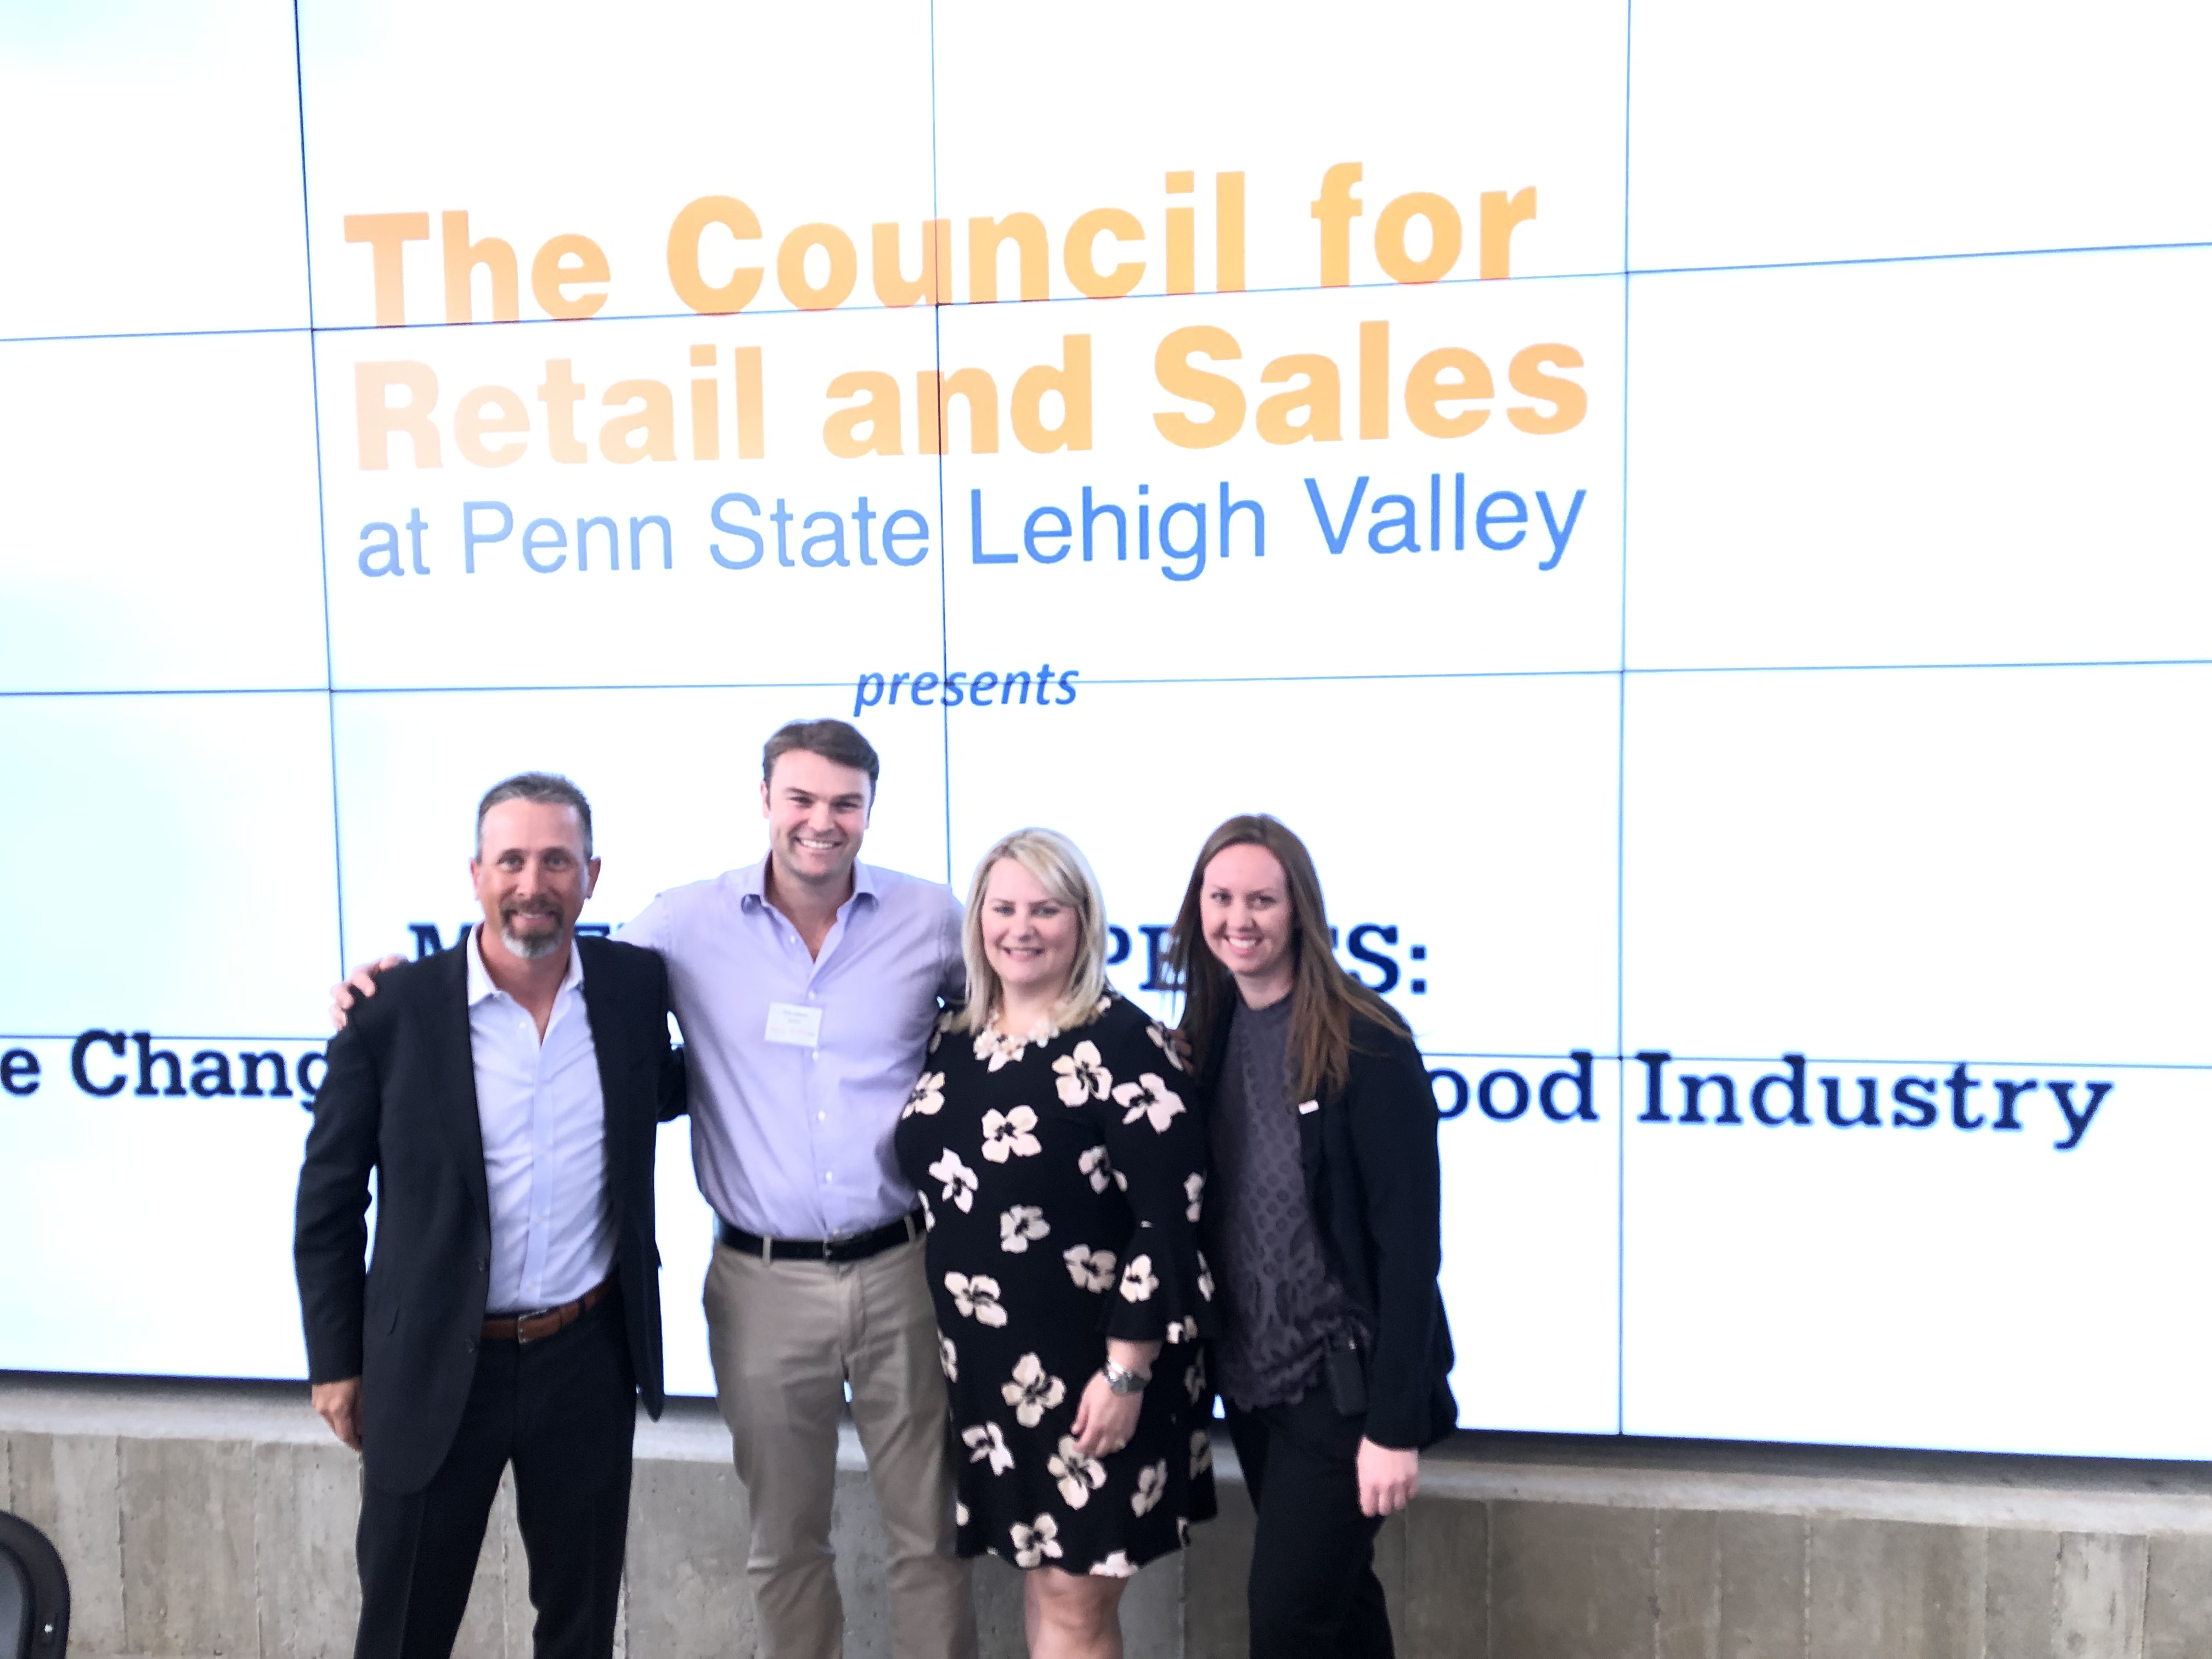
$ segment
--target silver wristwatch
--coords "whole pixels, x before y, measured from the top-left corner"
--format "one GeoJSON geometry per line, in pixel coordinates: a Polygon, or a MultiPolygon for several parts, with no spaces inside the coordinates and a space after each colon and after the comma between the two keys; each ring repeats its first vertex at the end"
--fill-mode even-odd
{"type": "Polygon", "coordinates": [[[1110,1392],[1118,1396],[1126,1396],[1141,1392],[1151,1380],[1148,1374],[1124,1368],[1109,1358],[1104,1363],[1102,1373],[1107,1381],[1110,1392]]]}

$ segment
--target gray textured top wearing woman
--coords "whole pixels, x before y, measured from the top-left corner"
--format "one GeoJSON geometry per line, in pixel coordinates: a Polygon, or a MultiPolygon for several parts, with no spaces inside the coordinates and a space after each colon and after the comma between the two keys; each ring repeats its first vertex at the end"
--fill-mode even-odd
{"type": "Polygon", "coordinates": [[[1206,1206],[1211,1236],[1207,1254],[1219,1276],[1219,1334],[1214,1348],[1218,1387],[1232,1404],[1247,1410],[1296,1401],[1311,1384],[1331,1341],[1360,1330],[1357,1312],[1327,1266],[1304,1185],[1297,1113],[1290,1096],[1287,1044],[1292,998],[1255,1011],[1238,1002],[1234,1010],[1210,1133],[1213,1184],[1206,1206]]]}

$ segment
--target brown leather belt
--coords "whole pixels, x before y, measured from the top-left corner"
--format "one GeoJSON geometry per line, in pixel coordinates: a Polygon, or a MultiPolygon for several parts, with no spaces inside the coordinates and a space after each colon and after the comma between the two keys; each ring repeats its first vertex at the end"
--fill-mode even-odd
{"type": "Polygon", "coordinates": [[[553,1308],[538,1311],[486,1317],[481,1328],[483,1340],[508,1340],[526,1344],[544,1340],[570,1326],[604,1301],[615,1290],[616,1278],[611,1273],[608,1278],[578,1298],[553,1308]]]}

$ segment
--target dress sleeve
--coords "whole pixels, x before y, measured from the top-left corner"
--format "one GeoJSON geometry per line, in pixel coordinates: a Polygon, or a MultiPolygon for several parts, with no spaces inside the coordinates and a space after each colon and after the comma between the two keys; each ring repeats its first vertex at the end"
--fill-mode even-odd
{"type": "Polygon", "coordinates": [[[1101,1046],[1111,1081],[1093,1104],[1117,1182],[1121,1182],[1135,1218],[1116,1291],[1109,1298],[1104,1328],[1110,1338],[1188,1344],[1212,1331],[1212,1283],[1200,1250],[1198,1222],[1206,1177],[1206,1139],[1194,1104],[1194,1082],[1182,1068],[1167,1030],[1121,1004],[1100,1022],[1110,1029],[1101,1046]]]}

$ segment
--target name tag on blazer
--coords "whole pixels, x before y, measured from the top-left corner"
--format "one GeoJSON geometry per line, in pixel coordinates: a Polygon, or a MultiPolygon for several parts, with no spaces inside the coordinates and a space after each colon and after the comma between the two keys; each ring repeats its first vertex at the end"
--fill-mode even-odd
{"type": "Polygon", "coordinates": [[[1317,1099],[1310,1099],[1298,1104],[1296,1109],[1300,1116],[1316,1113],[1320,1109],[1317,1099]]]}

